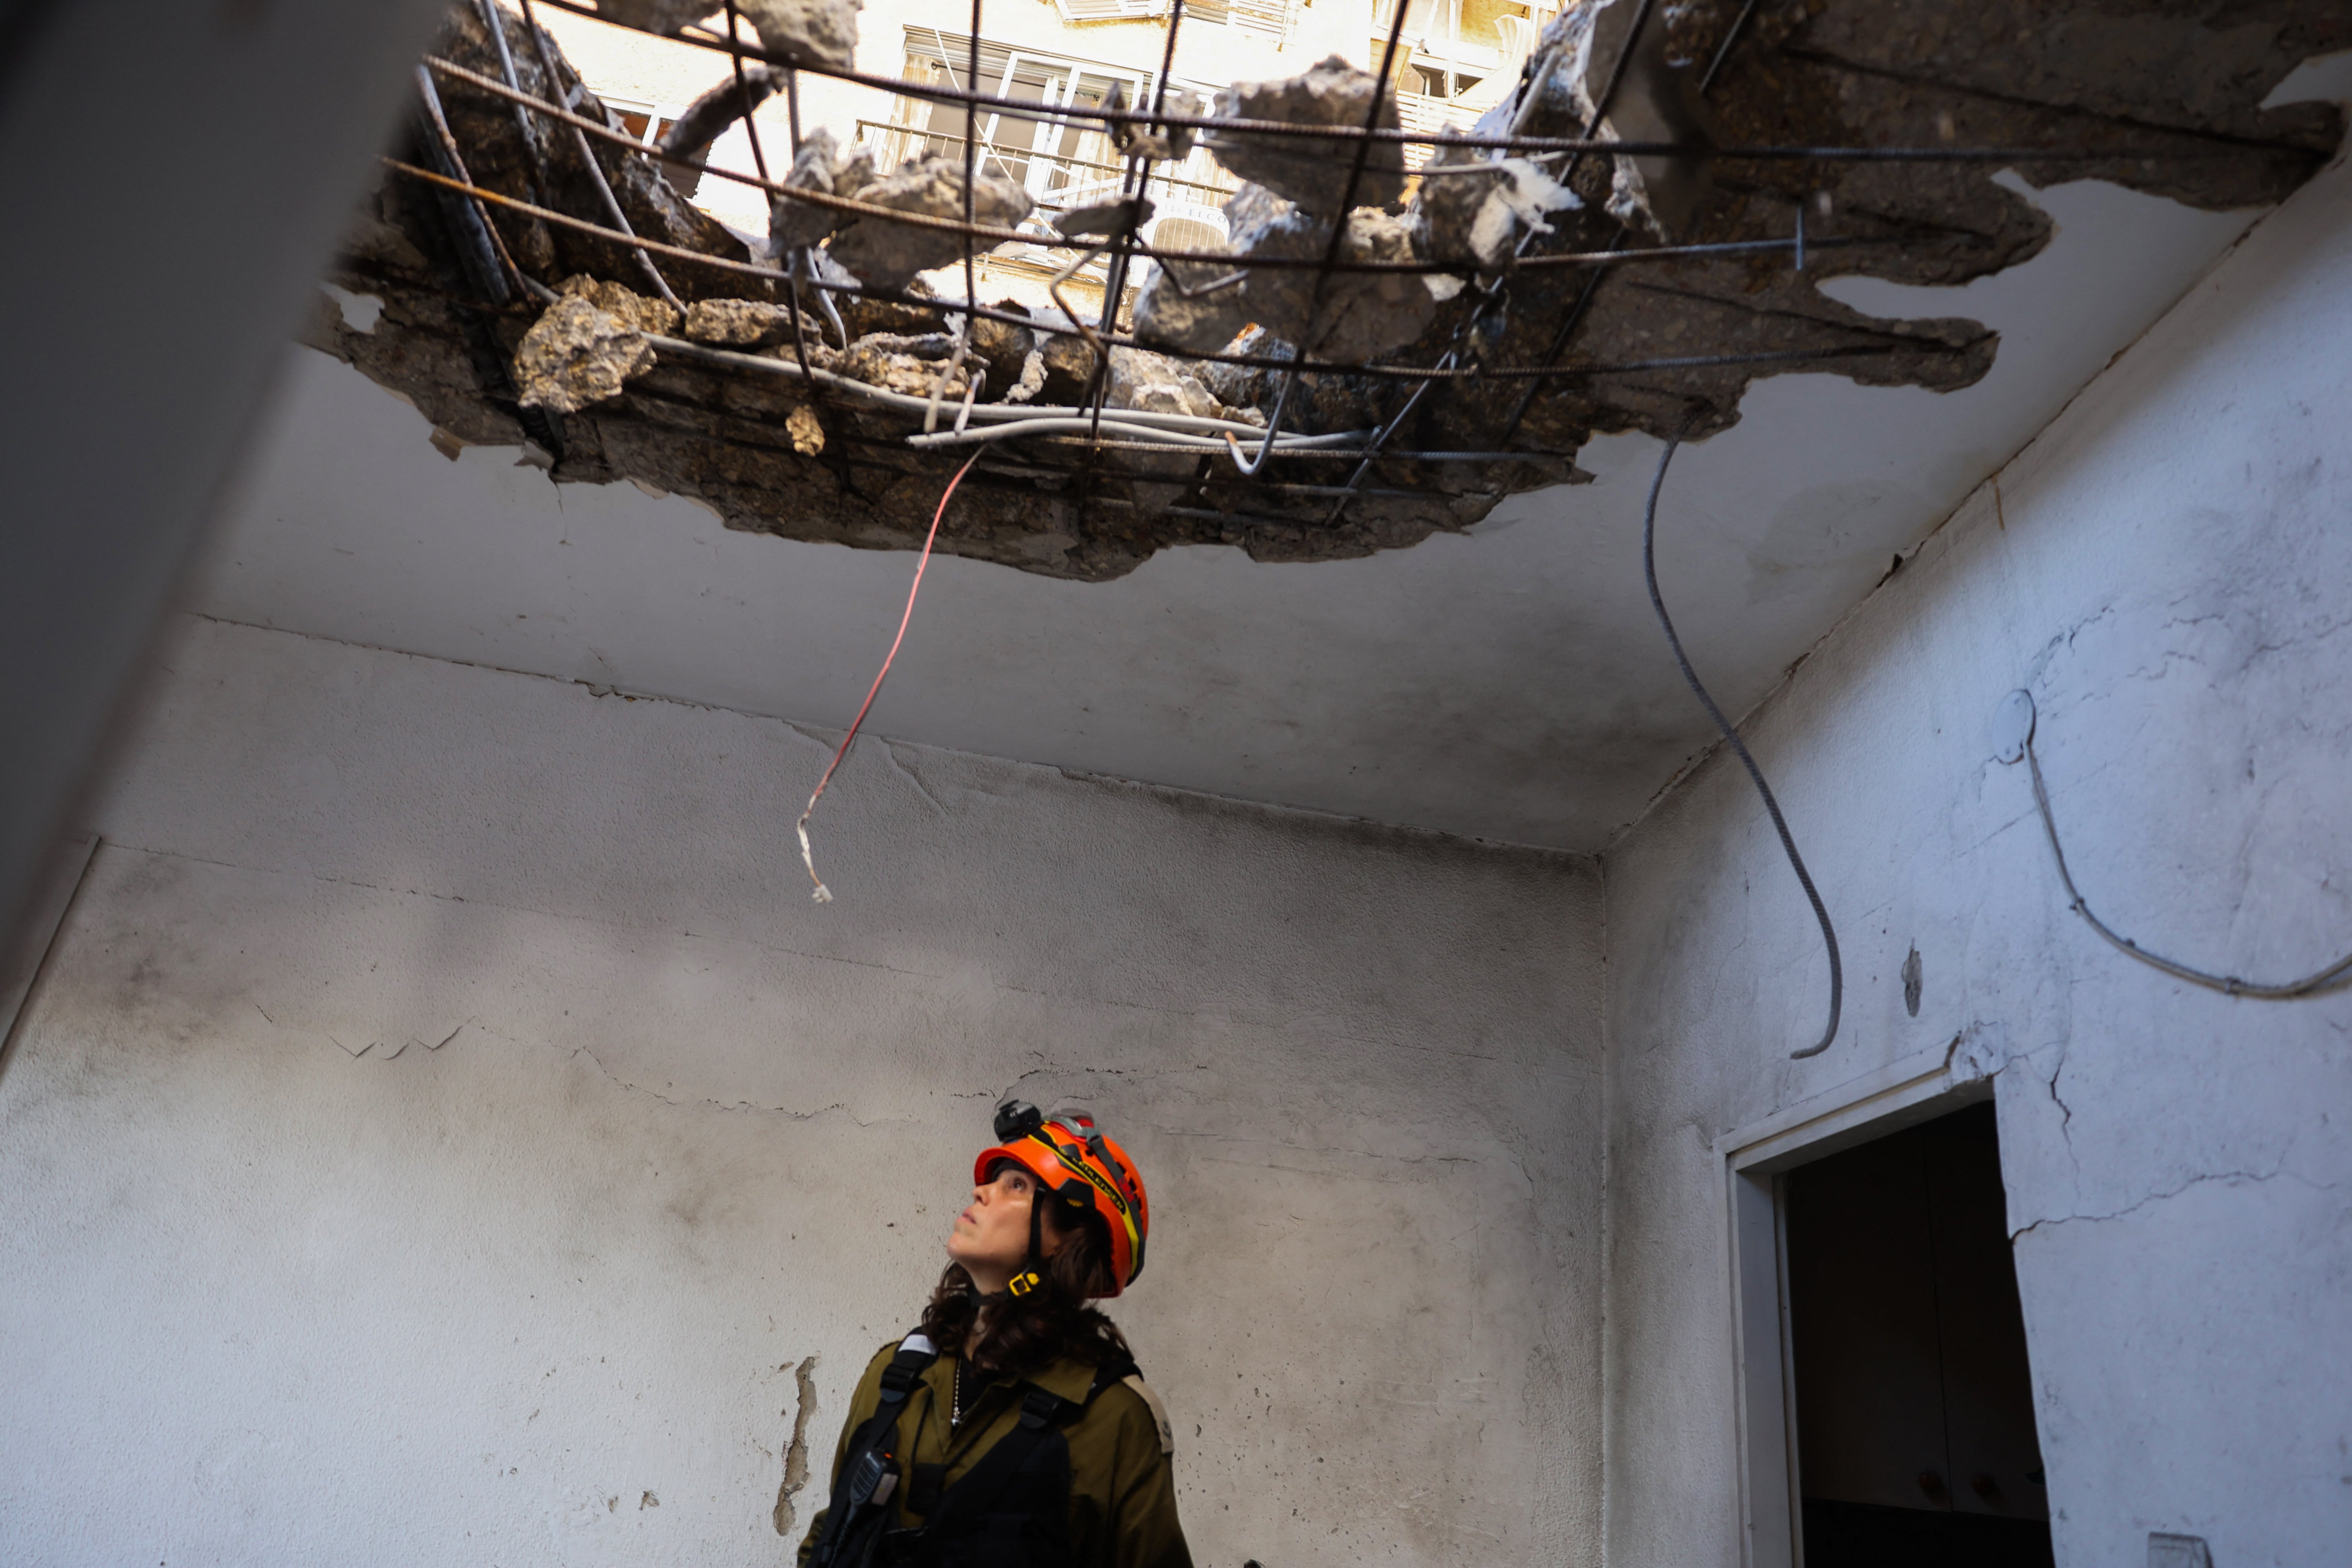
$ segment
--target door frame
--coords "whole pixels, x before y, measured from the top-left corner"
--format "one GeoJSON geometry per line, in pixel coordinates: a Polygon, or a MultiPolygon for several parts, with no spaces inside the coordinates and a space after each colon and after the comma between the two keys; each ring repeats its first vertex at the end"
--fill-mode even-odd
{"type": "Polygon", "coordinates": [[[1993,1096],[1992,1072],[2007,1056],[1995,1028],[1974,1024],[1943,1047],[1912,1054],[1725,1135],[1713,1147],[1723,1163],[1723,1236],[1735,1387],[1743,1568],[1801,1568],[1803,1561],[1786,1249],[1786,1178],[1793,1169],[1993,1096]]]}

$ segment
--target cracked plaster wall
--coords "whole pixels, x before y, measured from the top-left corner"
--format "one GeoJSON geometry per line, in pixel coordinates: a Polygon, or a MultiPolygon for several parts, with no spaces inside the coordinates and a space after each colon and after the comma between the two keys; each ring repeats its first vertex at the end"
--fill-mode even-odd
{"type": "Polygon", "coordinates": [[[849,1384],[927,1291],[995,1099],[1087,1101],[1143,1163],[1158,1217],[1149,1270],[1116,1312],[1177,1423],[1181,1506],[1203,1565],[1586,1558],[1598,1532],[1599,878],[1593,863],[866,740],[837,779],[814,830],[836,904],[808,902],[791,825],[830,739],[767,720],[202,619],[173,654],[152,718],[98,826],[106,835],[0,1083],[0,1557],[14,1563],[683,1563],[783,1562],[822,1490],[849,1384]]]}
{"type": "Polygon", "coordinates": [[[1610,1146],[1607,1534],[1616,1568],[1740,1563],[1731,1327],[1717,1138],[1965,1032],[1990,1058],[2060,1564],[2139,1568],[2151,1530],[2202,1535],[2226,1568],[2337,1561],[2352,1533],[2352,991],[2288,1004],[2242,1001],[2180,984],[2108,949],[2066,909],[2022,768],[1991,761],[1990,719],[2005,691],[2029,687],[2042,710],[2037,742],[2073,868],[2093,907],[2141,944],[2203,967],[2270,979],[2312,973],[2352,943],[2352,174],[2341,163],[2271,216],[1832,635],[1745,728],[1841,928],[1848,980],[1844,1029],[1826,1056],[1790,1061],[1820,1030],[1826,980],[1818,935],[1762,812],[1735,763],[1718,752],[1607,852],[1610,1146]],[[1904,963],[1916,948],[1918,1011],[1906,1007],[1904,963]]]}

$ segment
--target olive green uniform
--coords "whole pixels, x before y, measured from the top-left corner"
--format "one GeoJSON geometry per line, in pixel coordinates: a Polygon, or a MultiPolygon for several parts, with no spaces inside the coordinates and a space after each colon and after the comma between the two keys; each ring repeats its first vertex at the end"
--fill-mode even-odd
{"type": "MultiPolygon", "coordinates": [[[[1158,1414],[1129,1383],[1115,1384],[1088,1397],[1097,1368],[1066,1357],[1024,1381],[1085,1409],[1059,1425],[1068,1450],[1071,1475],[1069,1540],[1076,1568],[1191,1568],[1191,1560],[1178,1519],[1171,1466],[1158,1414]]],[[[910,1510],[915,1467],[945,1466],[941,1487],[950,1487],[1018,1423],[1022,1403],[1015,1384],[997,1380],[976,1392],[968,1386],[966,1416],[951,1429],[950,1414],[957,1357],[943,1354],[917,1380],[898,1428],[898,1481],[890,1504],[899,1528],[919,1527],[924,1516],[910,1510]]],[[[885,1344],[859,1380],[836,1449],[826,1495],[837,1485],[850,1437],[880,1406],[881,1378],[898,1346],[885,1344]]],[[[799,1562],[808,1563],[830,1510],[819,1510],[800,1548],[799,1562]]]]}

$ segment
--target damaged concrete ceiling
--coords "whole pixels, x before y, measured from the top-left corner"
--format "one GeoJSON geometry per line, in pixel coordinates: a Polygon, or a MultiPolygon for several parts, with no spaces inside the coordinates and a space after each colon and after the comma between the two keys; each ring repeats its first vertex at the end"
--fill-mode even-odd
{"type": "MultiPolygon", "coordinates": [[[[1528,422],[1598,482],[1484,499],[1464,517],[1366,511],[1327,537],[1304,525],[1150,519],[1136,507],[1090,533],[1089,513],[1003,483],[941,546],[971,559],[940,562],[877,722],[881,733],[1086,770],[1521,841],[1591,849],[1633,815],[1706,734],[1647,621],[1638,567],[1639,500],[1656,447],[1647,436],[1700,409],[1705,440],[1681,460],[1662,522],[1661,570],[1698,661],[1734,710],[1746,706],[1935,522],[2155,317],[2265,204],[2306,176],[2336,132],[2332,106],[2259,106],[2298,58],[2335,40],[2316,6],[1994,8],[1957,19],[1941,8],[1819,5],[1759,18],[1754,48],[1723,82],[1724,113],[1780,93],[1777,121],[1734,127],[1740,141],[1924,142],[1951,124],[1964,140],[2052,144],[2099,121],[2156,138],[2227,143],[2230,156],[2097,169],[2115,183],[2052,180],[2051,170],[1850,171],[1831,211],[1948,230],[1942,243],[1896,252],[1829,251],[1805,279],[1725,263],[1609,274],[1572,356],[1615,361],[1686,346],[1808,344],[1824,331],[1890,345],[1862,376],[1736,370],[1571,384],[1538,401],[1528,422]]],[[[710,450],[647,466],[612,458],[652,446],[637,409],[598,417],[574,477],[640,483],[554,485],[506,446],[470,447],[447,462],[424,440],[434,424],[475,442],[517,438],[451,369],[423,292],[354,270],[338,281],[382,299],[323,312],[310,340],[408,395],[432,423],[310,354],[246,490],[202,608],[226,616],[819,722],[846,721],[904,592],[908,505],[858,506],[824,481],[710,450]]],[[[1802,196],[1718,176],[1696,199],[1738,216],[1802,196]]],[[[1513,363],[1540,357],[1558,310],[1514,318],[1513,363]]],[[[1451,437],[1497,416],[1474,395],[1448,400],[1451,437]]],[[[908,474],[910,499],[937,495],[936,479],[908,474]]]]}
{"type": "MultiPolygon", "coordinates": [[[[1280,361],[1283,321],[1315,300],[1327,328],[1361,293],[1367,323],[1412,323],[1341,358],[1376,363],[1307,376],[1285,406],[1297,434],[1370,432],[1408,406],[1410,366],[1488,373],[1435,384],[1342,511],[1328,496],[1357,467],[1348,455],[1289,460],[1254,479],[1217,456],[1088,450],[1064,433],[992,447],[941,537],[944,551],[1061,576],[1107,580],[1173,544],[1232,543],[1261,561],[1344,560],[1477,522],[1505,496],[1579,477],[1575,457],[1596,433],[1719,434],[1757,378],[1826,367],[1864,384],[1952,390],[1979,381],[1997,353],[1995,334],[1969,318],[1872,318],[1822,290],[1839,277],[1954,286],[2024,262],[2048,241],[2048,224],[1990,163],[1719,156],[1569,158],[1560,174],[1539,239],[1500,197],[1501,174],[1423,178],[1408,202],[1394,173],[1372,183],[1400,216],[1361,208],[1350,221],[1383,228],[1381,259],[1460,267],[1442,307],[1412,276],[1345,276],[1308,290],[1304,271],[1248,270],[1223,314],[1181,343],[1209,353],[1253,320],[1269,325],[1236,347],[1280,361]],[[1813,240],[1802,271],[1790,250],[1546,268],[1543,256],[1789,241],[1810,213],[1813,240]],[[1515,268],[1474,236],[1482,206],[1533,245],[1515,268]],[[1475,465],[1406,455],[1503,449],[1527,456],[1475,465]],[[1515,379],[1507,373],[1559,364],[1559,379],[1515,379]]],[[[1547,27],[1518,92],[1479,123],[1481,135],[1580,137],[1602,110],[1618,136],[1723,148],[2053,149],[2069,156],[2018,165],[2029,182],[2099,177],[2213,211],[2277,201],[2326,161],[2341,132],[2333,105],[2262,103],[2305,55],[2352,41],[2352,26],[2328,0],[2211,6],[1887,4],[1887,0],[1674,5],[1585,0],[1547,27]]],[[[468,304],[463,232],[475,216],[445,191],[391,174],[357,226],[338,282],[386,300],[384,323],[363,337],[326,325],[313,341],[409,396],[452,438],[507,445],[534,433],[563,480],[635,479],[709,502],[736,528],[885,549],[912,546],[961,451],[906,445],[926,422],[911,395],[897,409],[841,392],[929,390],[922,344],[950,345],[943,312],[843,298],[859,344],[834,353],[821,329],[766,355],[833,378],[815,402],[801,381],[640,350],[625,390],[588,408],[518,410],[504,374],[540,308],[479,268],[468,304]],[[820,417],[824,442],[780,439],[793,415],[820,417]]],[[[673,247],[659,263],[512,205],[485,207],[493,243],[542,283],[586,277],[634,314],[625,291],[674,289],[678,305],[744,296],[790,323],[777,284],[745,273],[746,244],[675,195],[655,163],[605,146],[593,170],[580,132],[525,115],[493,89],[505,68],[535,98],[581,87],[559,52],[508,11],[458,5],[433,51],[441,83],[456,171],[505,197],[603,221],[606,184],[635,232],[673,247]]],[[[1246,135],[1210,136],[1252,185],[1227,208],[1235,237],[1258,231],[1295,264],[1322,251],[1328,223],[1304,211],[1336,160],[1270,156],[1246,135]]],[[[1126,379],[1196,414],[1263,423],[1276,412],[1278,379],[1245,363],[1206,363],[1195,377],[1159,363],[1126,379]]],[[[950,235],[853,219],[829,248],[872,288],[902,289],[916,265],[872,269],[877,247],[894,252],[929,233],[934,267],[955,251],[950,235]]],[[[1346,67],[1316,90],[1265,99],[1352,120],[1373,79],[1346,67]]],[[[1007,356],[983,402],[1015,401],[1030,331],[996,322],[1007,356]]],[[[1094,351],[1066,335],[1041,344],[1085,356],[1057,395],[1047,353],[1042,401],[1082,401],[1094,351]]],[[[982,218],[1003,228],[1029,206],[1012,186],[982,218]]],[[[1480,154],[1442,150],[1432,166],[1490,167],[1480,154]]],[[[1149,288],[1136,308],[1139,337],[1156,333],[1149,288]]],[[[440,142],[419,127],[417,162],[434,163],[440,142]]],[[[1237,89],[1244,117],[1276,112],[1237,89]]]]}

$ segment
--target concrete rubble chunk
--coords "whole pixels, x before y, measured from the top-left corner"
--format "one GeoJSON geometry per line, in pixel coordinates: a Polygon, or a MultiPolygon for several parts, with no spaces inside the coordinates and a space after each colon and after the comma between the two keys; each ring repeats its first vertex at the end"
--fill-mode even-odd
{"type": "MultiPolygon", "coordinates": [[[[904,225],[871,216],[859,216],[835,237],[828,248],[831,258],[868,287],[902,288],[921,272],[953,263],[963,256],[964,237],[953,230],[904,225]]],[[[858,200],[911,214],[961,221],[964,216],[964,171],[961,162],[935,154],[910,160],[896,173],[870,184],[857,194],[858,200]]],[[[1027,216],[1034,205],[1025,190],[1004,175],[982,171],[972,186],[974,223],[991,227],[1012,228],[1027,216]]],[[[992,249],[993,241],[974,240],[976,254],[992,249]]]]}
{"type": "Polygon", "coordinates": [[[1162,354],[1122,346],[1112,349],[1106,401],[1108,407],[1207,417],[1221,417],[1220,402],[1188,367],[1162,354]]]}
{"type": "MultiPolygon", "coordinates": [[[[1274,81],[1238,84],[1220,94],[1217,114],[1229,119],[1278,121],[1295,125],[1364,128],[1379,97],[1377,129],[1400,129],[1394,92],[1384,91],[1379,79],[1333,55],[1298,77],[1274,81]]],[[[1237,176],[1263,186],[1312,212],[1335,215],[1345,198],[1359,144],[1354,139],[1287,136],[1266,132],[1212,130],[1206,141],[1219,162],[1237,176]]],[[[1402,195],[1404,169],[1402,144],[1375,141],[1367,146],[1362,171],[1354,186],[1353,205],[1386,206],[1402,195]]]]}
{"type": "Polygon", "coordinates": [[[640,331],[592,303],[583,294],[570,294],[551,304],[524,336],[515,360],[520,404],[567,415],[620,395],[628,378],[653,368],[656,356],[640,331]]]}
{"type": "Polygon", "coordinates": [[[957,341],[956,336],[949,331],[913,334],[877,332],[862,337],[852,348],[864,346],[878,352],[908,355],[928,360],[944,360],[953,356],[957,341]]]}
{"type": "Polygon", "coordinates": [[[785,74],[762,65],[746,65],[740,79],[731,69],[716,85],[698,97],[663,135],[660,145],[666,158],[698,160],[706,158],[716,139],[739,120],[755,111],[761,104],[785,87],[785,74]]]}
{"type": "Polygon", "coordinates": [[[1024,405],[1035,399],[1045,385],[1045,374],[1042,353],[1033,348],[1022,363],[1017,376],[1000,401],[1024,405]]]}
{"type": "Polygon", "coordinates": [[[969,382],[966,372],[949,370],[953,341],[949,341],[944,351],[927,340],[908,340],[877,333],[854,342],[839,361],[838,374],[877,387],[917,396],[929,397],[945,375],[944,398],[961,400],[969,382]],[[925,352],[909,352],[910,346],[925,352]]]}
{"type": "MultiPolygon", "coordinates": [[[[950,331],[946,311],[940,304],[907,302],[880,299],[856,293],[835,293],[832,297],[852,339],[880,332],[917,335],[950,331]]],[[[857,281],[845,269],[832,263],[827,251],[818,250],[808,254],[824,275],[846,285],[857,281]]],[[[927,285],[919,278],[904,290],[919,301],[931,299],[927,285]]]]}
{"type": "MultiPolygon", "coordinates": [[[[730,347],[761,347],[792,341],[793,311],[787,306],[761,301],[733,300],[708,300],[689,302],[684,320],[681,334],[691,341],[730,347]]],[[[811,346],[824,342],[824,326],[814,318],[803,311],[801,327],[805,340],[811,346]]]]}
{"type": "MultiPolygon", "coordinates": [[[[1108,410],[1132,410],[1217,418],[1226,412],[1190,366],[1163,355],[1119,345],[1110,350],[1105,400],[1108,410]]],[[[1152,478],[1131,481],[1138,503],[1165,508],[1188,491],[1199,457],[1186,453],[1118,452],[1112,465],[1131,473],[1152,478]]]]}
{"type": "MultiPolygon", "coordinates": [[[[1433,159],[1432,167],[1475,167],[1481,172],[1449,175],[1424,174],[1409,213],[1415,247],[1423,258],[1490,275],[1506,270],[1528,234],[1549,235],[1555,231],[1547,215],[1583,205],[1580,198],[1544,167],[1524,157],[1490,161],[1486,154],[1463,152],[1433,159]]],[[[1488,134],[1483,120],[1478,133],[1488,134]]]]}
{"type": "Polygon", "coordinates": [[[704,0],[595,0],[595,9],[600,16],[613,23],[665,36],[675,36],[687,26],[713,15],[722,7],[704,0]]]}
{"type": "MultiPolygon", "coordinates": [[[[1036,346],[1036,335],[1027,327],[987,317],[977,317],[971,323],[971,353],[984,363],[988,368],[987,387],[992,398],[1016,386],[1024,374],[1027,360],[1036,346]]],[[[1011,314],[1026,314],[1025,307],[1010,299],[996,301],[992,308],[1011,314]]],[[[962,331],[963,318],[961,313],[948,318],[950,331],[962,331]]]]}
{"type": "MultiPolygon", "coordinates": [[[[1195,128],[1189,125],[1163,125],[1154,128],[1141,121],[1120,121],[1111,129],[1113,144],[1122,157],[1140,156],[1157,160],[1181,160],[1188,155],[1195,141],[1195,128]]],[[[1158,107],[1158,111],[1181,117],[1199,117],[1205,106],[1199,94],[1186,89],[1171,86],[1158,107]]],[[[1149,102],[1127,105],[1121,89],[1115,83],[1104,107],[1149,109],[1149,102]]]]}
{"type": "Polygon", "coordinates": [[[614,318],[633,331],[660,335],[673,335],[680,321],[678,310],[666,301],[639,295],[621,284],[577,273],[564,280],[556,290],[563,297],[584,299],[595,308],[614,318]]]}
{"type": "MultiPolygon", "coordinates": [[[[1203,383],[1224,405],[1251,411],[1239,416],[1262,423],[1265,416],[1256,413],[1253,405],[1270,401],[1267,371],[1262,366],[1203,360],[1193,368],[1203,383]]],[[[1254,325],[1225,345],[1225,352],[1250,356],[1269,355],[1276,350],[1270,334],[1254,325]]]]}
{"type": "MultiPolygon", "coordinates": [[[[1411,342],[1433,321],[1438,297],[1423,273],[1332,273],[1317,300],[1317,268],[1248,268],[1253,258],[1320,261],[1329,247],[1333,225],[1259,185],[1244,185],[1224,206],[1235,267],[1250,268],[1242,282],[1188,299],[1159,274],[1150,279],[1137,304],[1138,336],[1196,353],[1219,352],[1253,323],[1293,344],[1313,328],[1307,352],[1317,358],[1354,364],[1411,342]]],[[[1338,258],[1364,261],[1412,261],[1416,256],[1408,222],[1369,206],[1350,213],[1338,258]]],[[[1202,264],[1175,264],[1194,267],[1199,282],[1210,282],[1214,275],[1202,264]]]]}
{"type": "MultiPolygon", "coordinates": [[[[1074,331],[1039,332],[1038,353],[1041,376],[1037,400],[1051,406],[1076,405],[1093,381],[1097,367],[1096,352],[1083,335],[1074,331]]],[[[1042,323],[1066,328],[1074,324],[1063,312],[1049,310],[1035,313],[1042,323]]]]}
{"type": "Polygon", "coordinates": [[[844,69],[854,68],[859,0],[738,0],[738,10],[758,33],[762,47],[781,63],[844,69]]]}
{"type": "MultiPolygon", "coordinates": [[[[1250,318],[1281,339],[1302,345],[1310,357],[1353,364],[1412,342],[1434,321],[1437,300],[1426,274],[1333,272],[1318,300],[1315,269],[1259,268],[1240,287],[1250,318]]],[[[1349,213],[1337,257],[1343,261],[1411,262],[1416,258],[1407,221],[1369,206],[1349,213]]],[[[1263,216],[1247,234],[1249,250],[1258,254],[1303,256],[1320,260],[1329,244],[1330,224],[1295,210],[1286,214],[1263,216]]]]}
{"type": "Polygon", "coordinates": [[[793,409],[786,421],[786,430],[795,452],[803,456],[816,456],[824,451],[825,441],[824,433],[818,416],[810,405],[803,404],[793,409]]]}
{"type": "MultiPolygon", "coordinates": [[[[1544,28],[1531,59],[1537,68],[1516,99],[1480,121],[1480,133],[1505,134],[1514,130],[1529,136],[1578,137],[1589,134],[1641,141],[1693,141],[1706,133],[1680,98],[1674,72],[1655,52],[1664,44],[1664,29],[1645,29],[1641,48],[1620,80],[1606,119],[1600,118],[1594,99],[1614,73],[1638,5],[1622,0],[1604,0],[1566,9],[1544,28]]],[[[1609,175],[1609,215],[1661,240],[1688,216],[1688,207],[1707,183],[1705,160],[1617,156],[1600,165],[1609,175]],[[1656,210],[1661,191],[1676,216],[1670,223],[1656,210]]]]}
{"type": "Polygon", "coordinates": [[[1222,350],[1252,322],[1238,283],[1226,281],[1244,263],[1238,260],[1229,265],[1177,261],[1155,264],[1138,292],[1134,308],[1137,336],[1145,342],[1192,353],[1213,353],[1222,350]]]}
{"type": "MultiPolygon", "coordinates": [[[[843,152],[829,129],[819,128],[804,138],[783,183],[788,187],[856,199],[875,178],[871,150],[860,142],[843,152]]],[[[821,243],[856,216],[830,207],[774,195],[770,205],[770,252],[776,258],[821,243]]]]}

